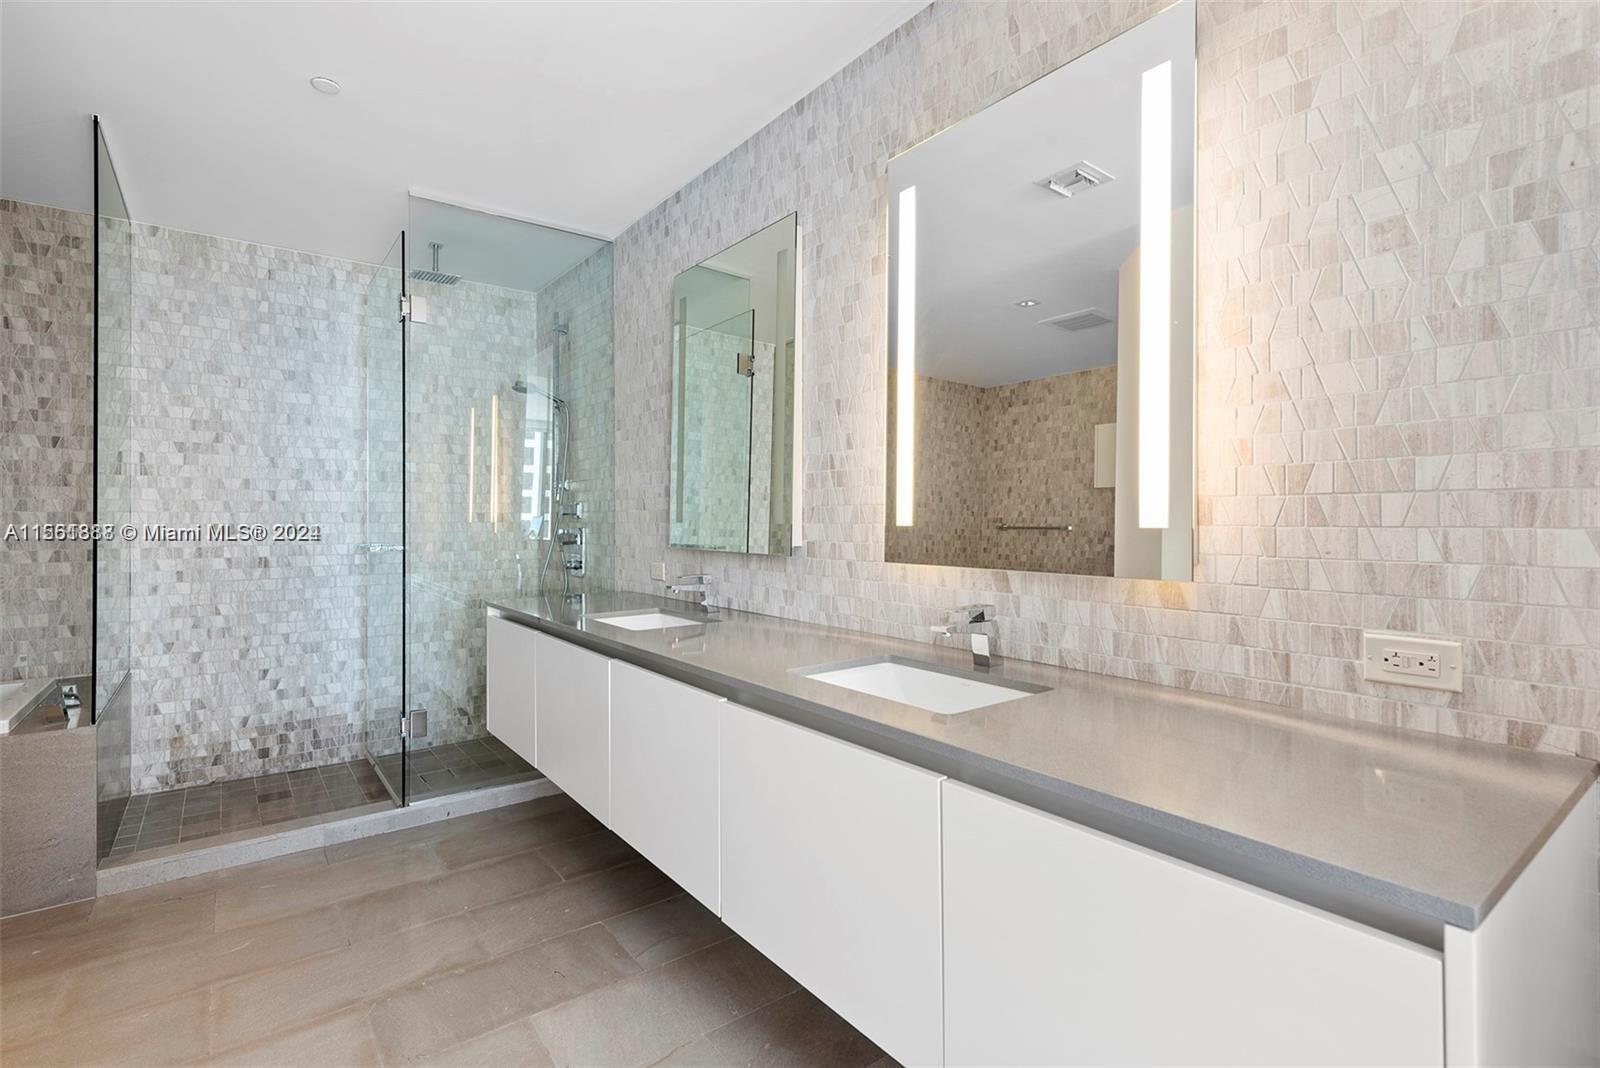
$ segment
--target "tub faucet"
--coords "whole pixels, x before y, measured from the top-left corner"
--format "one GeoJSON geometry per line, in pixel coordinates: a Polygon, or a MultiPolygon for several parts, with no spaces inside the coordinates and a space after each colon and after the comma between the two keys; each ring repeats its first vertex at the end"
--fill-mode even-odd
{"type": "Polygon", "coordinates": [[[717,611],[714,601],[714,581],[709,575],[699,574],[680,576],[667,586],[667,592],[678,594],[686,593],[697,595],[694,603],[708,613],[717,611]]]}
{"type": "Polygon", "coordinates": [[[934,626],[932,630],[935,635],[946,637],[959,634],[969,635],[975,668],[988,669],[999,659],[997,647],[995,621],[996,607],[988,604],[975,604],[960,607],[949,611],[943,624],[934,626]]]}

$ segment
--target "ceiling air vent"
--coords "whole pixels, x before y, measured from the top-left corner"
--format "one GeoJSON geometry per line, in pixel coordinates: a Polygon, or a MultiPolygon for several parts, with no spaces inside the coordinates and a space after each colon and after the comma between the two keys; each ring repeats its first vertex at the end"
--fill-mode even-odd
{"type": "Polygon", "coordinates": [[[1096,187],[1114,180],[1114,176],[1089,162],[1084,161],[1062,171],[1039,180],[1039,185],[1064,198],[1071,198],[1077,193],[1096,187]]]}
{"type": "Polygon", "coordinates": [[[1040,325],[1049,326],[1068,331],[1080,331],[1112,323],[1114,318],[1101,309],[1091,307],[1038,321],[1040,325]]]}

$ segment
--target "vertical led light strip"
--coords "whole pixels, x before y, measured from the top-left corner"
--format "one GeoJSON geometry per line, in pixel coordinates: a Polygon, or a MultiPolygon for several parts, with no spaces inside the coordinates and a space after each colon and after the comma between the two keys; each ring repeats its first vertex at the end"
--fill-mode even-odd
{"type": "Polygon", "coordinates": [[[469,524],[473,521],[475,509],[475,474],[476,452],[476,410],[474,406],[469,408],[469,419],[468,436],[469,440],[467,520],[469,524]]]}
{"type": "Polygon", "coordinates": [[[500,515],[500,478],[499,469],[500,447],[499,416],[499,395],[494,393],[491,400],[491,425],[489,441],[490,457],[490,479],[489,502],[491,529],[497,532],[500,515]]]}
{"type": "Polygon", "coordinates": [[[1138,412],[1139,434],[1138,469],[1138,510],[1140,528],[1165,528],[1169,525],[1171,396],[1172,98],[1172,65],[1169,61],[1144,72],[1142,79],[1141,110],[1138,412]]]}
{"type": "Polygon", "coordinates": [[[896,388],[896,526],[913,526],[915,447],[916,301],[917,247],[916,186],[910,186],[899,193],[897,268],[896,388]]]}

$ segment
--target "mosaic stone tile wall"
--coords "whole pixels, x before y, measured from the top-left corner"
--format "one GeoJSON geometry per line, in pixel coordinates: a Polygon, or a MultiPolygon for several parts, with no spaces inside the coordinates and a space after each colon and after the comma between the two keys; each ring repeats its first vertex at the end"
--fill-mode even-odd
{"type": "MultiPolygon", "coordinates": [[[[609,243],[540,291],[538,298],[540,337],[548,341],[557,320],[569,331],[561,341],[559,375],[562,394],[569,404],[571,447],[567,460],[573,500],[582,503],[585,514],[582,524],[587,529],[589,567],[586,576],[572,578],[571,589],[607,588],[613,585],[615,560],[614,523],[615,480],[612,456],[616,425],[613,402],[612,299],[613,254],[609,243]]],[[[555,561],[545,583],[554,590],[561,585],[555,561]]]]}
{"type": "Polygon", "coordinates": [[[364,302],[373,268],[313,255],[141,225],[136,241],[135,358],[139,381],[133,434],[139,454],[135,509],[138,525],[316,524],[322,540],[302,542],[139,542],[135,552],[133,778],[138,792],[359,757],[365,733],[365,557],[355,549],[365,538],[364,302]]]}
{"type": "Polygon", "coordinates": [[[1153,2],[933,4],[627,230],[616,242],[616,352],[619,585],[648,588],[650,561],[711,573],[734,606],[920,639],[938,608],[976,600],[1000,605],[1002,649],[1027,659],[1445,733],[1600,758],[1600,326],[1596,321],[1600,4],[1341,2],[1199,3],[1198,315],[1198,580],[1191,585],[884,563],[886,159],[1134,25],[1162,5],[1153,2]],[[798,210],[804,238],[804,560],[667,550],[669,290],[676,273],[788,210],[798,210]],[[1364,626],[1450,635],[1466,642],[1466,687],[1458,695],[1362,682],[1357,641],[1364,626]]]}
{"type": "MultiPolygon", "coordinates": [[[[1116,420],[1116,366],[985,388],[919,375],[918,379],[916,432],[918,467],[913,526],[899,527],[890,519],[885,531],[886,558],[897,562],[1110,576],[1113,572],[1114,490],[1094,487],[1094,427],[1116,420]],[[999,530],[1000,522],[1016,526],[1071,526],[1071,530],[999,530]]],[[[895,473],[889,470],[886,500],[895,500],[895,473]]],[[[893,426],[895,402],[892,390],[888,397],[888,425],[893,426]]]]}
{"type": "MultiPolygon", "coordinates": [[[[90,522],[92,503],[93,343],[93,233],[91,216],[0,199],[0,428],[0,529],[9,524],[90,522]]],[[[87,545],[0,542],[0,682],[88,673],[91,657],[91,560],[87,545]]]]}

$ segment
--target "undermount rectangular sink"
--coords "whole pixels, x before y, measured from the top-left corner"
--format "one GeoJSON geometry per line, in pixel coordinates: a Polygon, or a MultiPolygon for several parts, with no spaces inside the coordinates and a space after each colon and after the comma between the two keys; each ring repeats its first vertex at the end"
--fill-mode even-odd
{"type": "Polygon", "coordinates": [[[708,620],[682,616],[656,610],[642,610],[644,611],[607,613],[588,617],[592,620],[631,631],[642,631],[692,627],[705,625],[708,620]]]}
{"type": "Polygon", "coordinates": [[[948,716],[1045,692],[1049,688],[1007,679],[992,679],[931,664],[923,664],[895,657],[884,657],[867,660],[800,669],[800,673],[818,681],[906,704],[948,716]]]}

